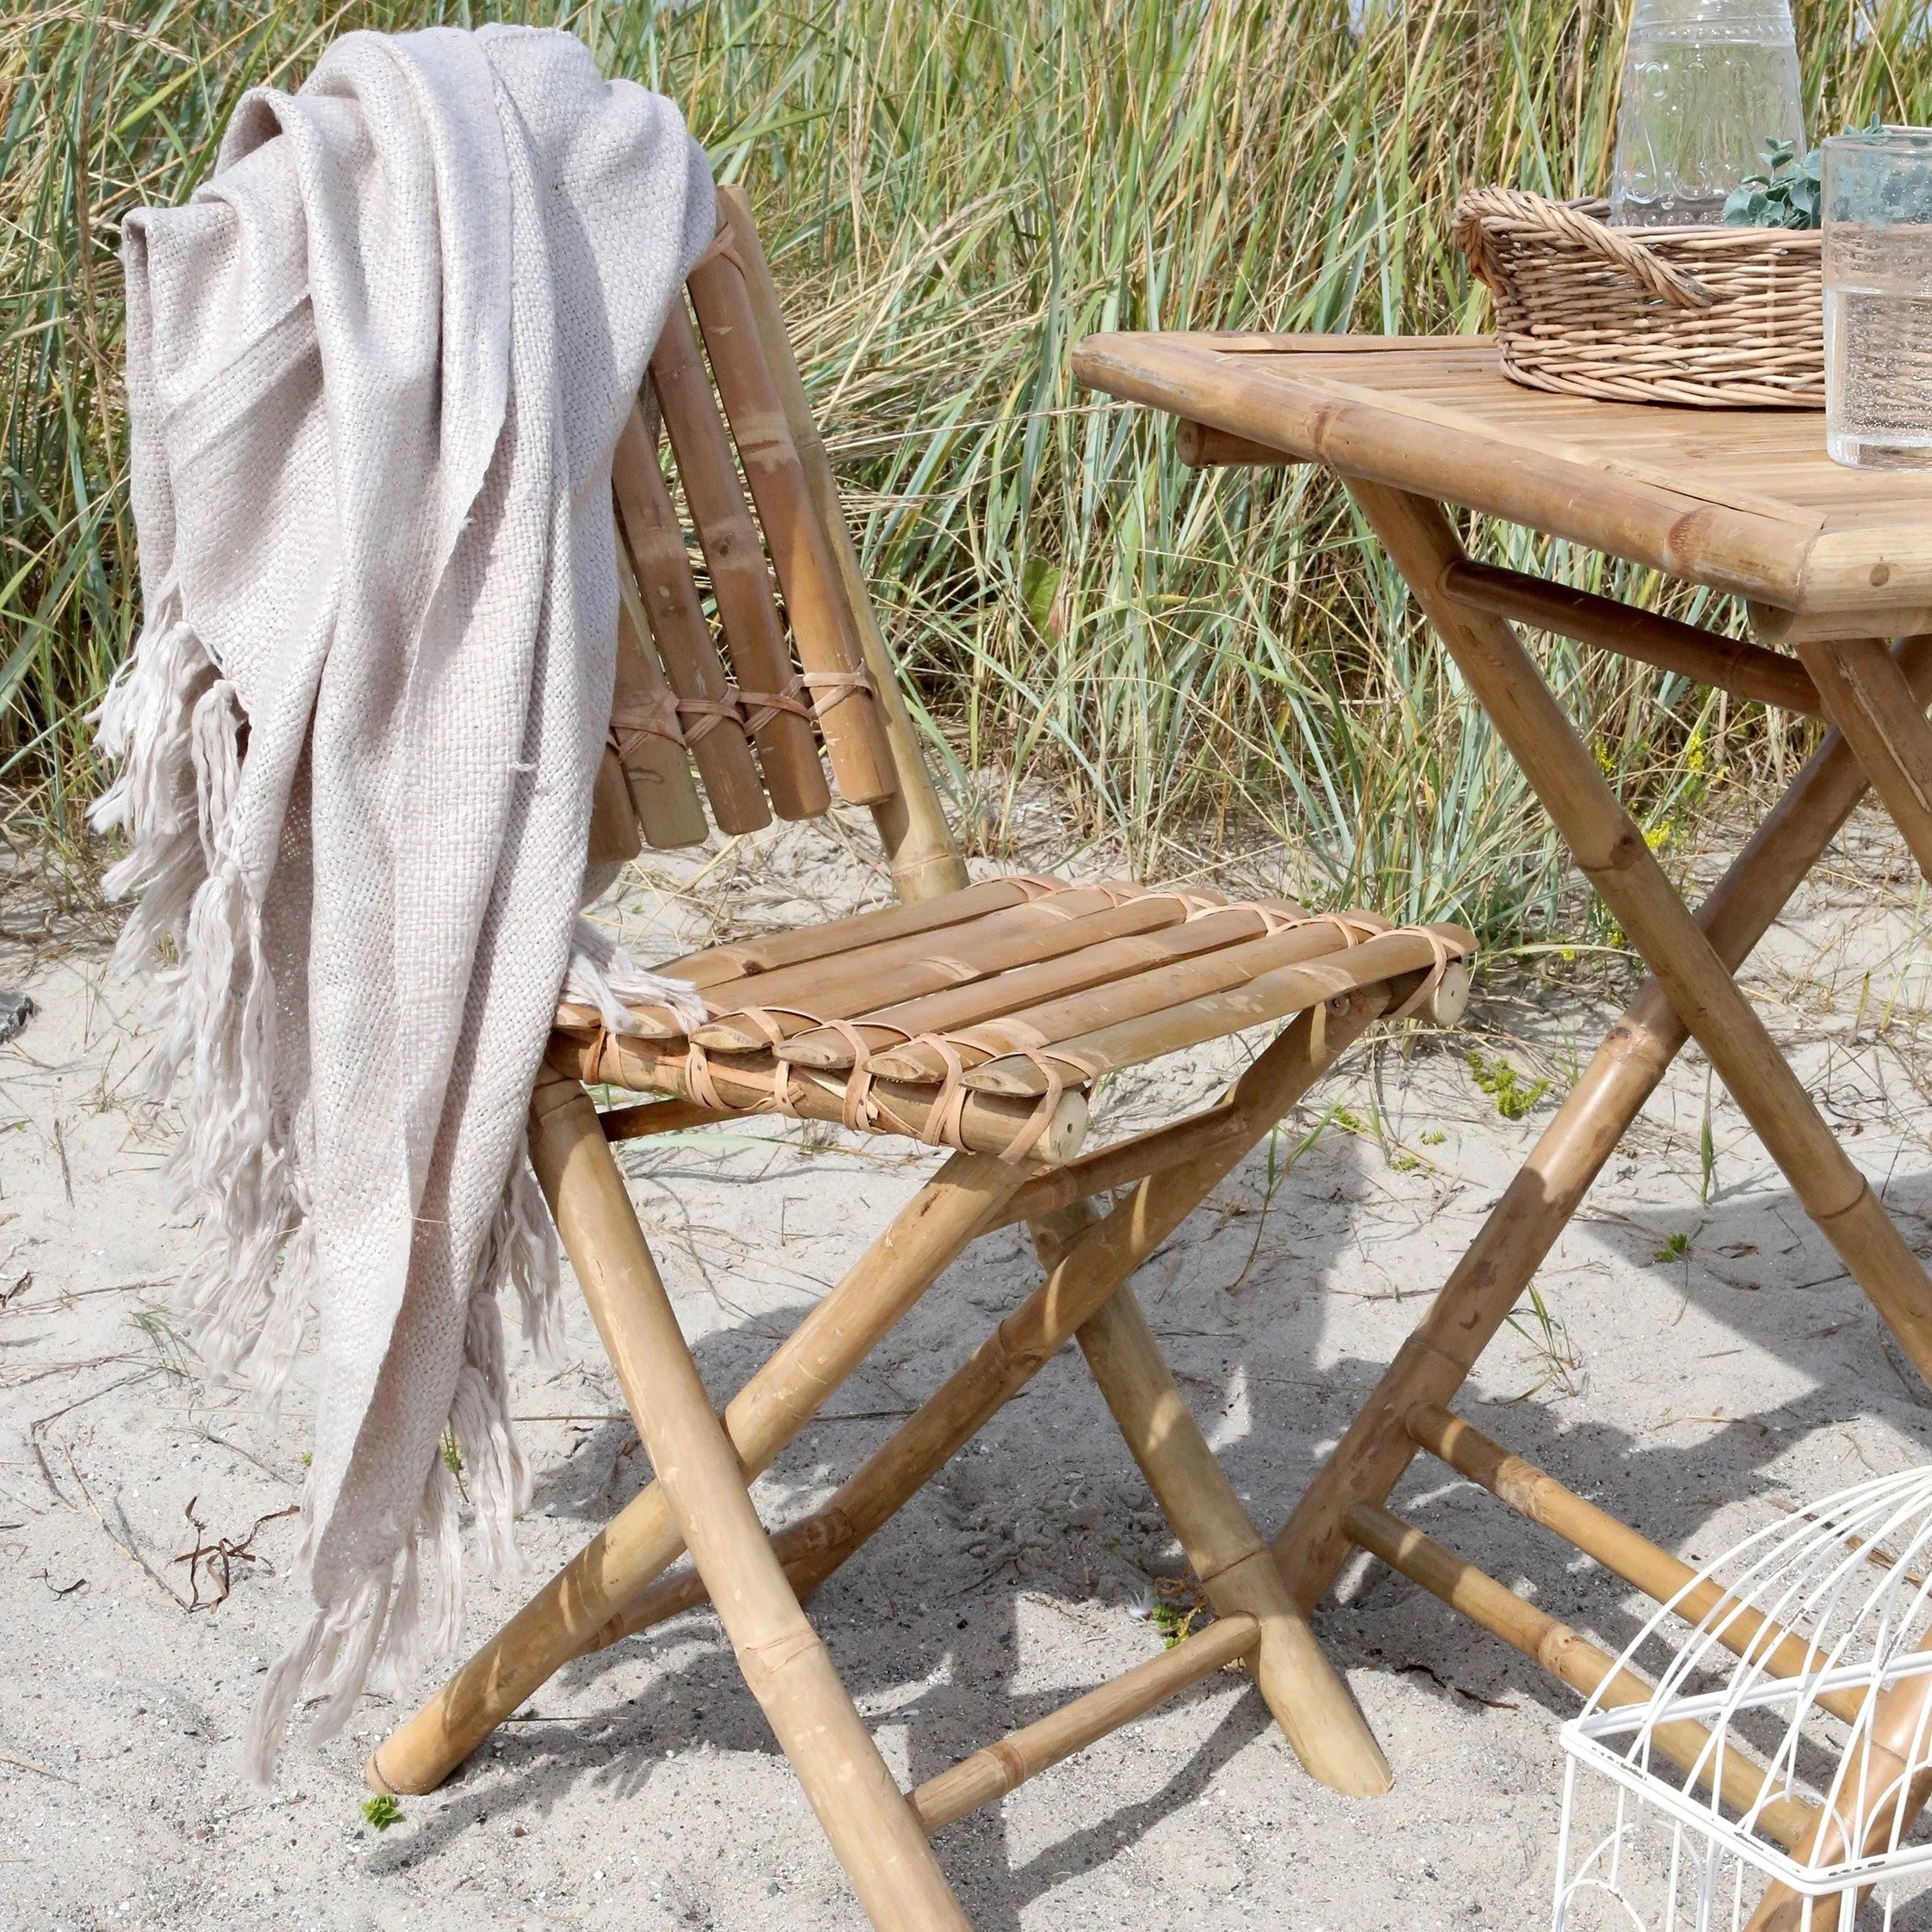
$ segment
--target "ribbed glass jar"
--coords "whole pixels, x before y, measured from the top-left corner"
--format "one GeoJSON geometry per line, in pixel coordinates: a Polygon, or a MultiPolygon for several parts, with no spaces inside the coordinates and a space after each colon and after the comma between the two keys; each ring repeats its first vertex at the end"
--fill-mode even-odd
{"type": "Polygon", "coordinates": [[[1611,222],[1640,228],[1720,223],[1726,198],[1749,175],[1763,172],[1763,153],[1773,138],[1790,141],[1799,155],[1806,151],[1800,77],[1790,0],[1635,0],[1624,69],[1611,200],[1611,222]]]}

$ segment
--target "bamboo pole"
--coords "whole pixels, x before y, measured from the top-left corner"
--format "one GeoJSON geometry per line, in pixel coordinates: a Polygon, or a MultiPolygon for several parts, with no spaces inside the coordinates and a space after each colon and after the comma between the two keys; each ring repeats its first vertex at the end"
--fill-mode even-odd
{"type": "Polygon", "coordinates": [[[1123,1285],[1081,1325],[1076,1335],[1091,1371],[1159,1505],[1181,1540],[1188,1561],[1218,1616],[1251,1615],[1261,1630],[1252,1671],[1264,1698],[1306,1770],[1320,1783],[1347,1795],[1369,1798],[1386,1792],[1392,1782],[1387,1761],[1341,1677],[1328,1662],[1273,1560],[1182,1398],[1130,1287],[1123,1285]]]}
{"type": "MultiPolygon", "coordinates": [[[[1451,1400],[1582,1202],[1603,1164],[1639,1114],[1689,1035],[1653,977],[1643,984],[1498,1203],[1273,1542],[1277,1559],[1305,1609],[1325,1596],[1352,1547],[1340,1524],[1346,1508],[1355,1500],[1379,1503],[1391,1492],[1415,1452],[1402,1420],[1416,1403],[1451,1400]]],[[[1867,781],[1848,745],[1831,731],[1705,901],[1697,920],[1726,969],[1739,968],[1823,853],[1864,794],[1867,781]]],[[[1932,696],[1932,635],[1904,642],[1898,653],[1920,703],[1932,696]]]]}
{"type": "Polygon", "coordinates": [[[1922,1373],[1932,1381],[1932,1281],[1829,1128],[1608,784],[1551,692],[1504,621],[1458,606],[1443,590],[1443,572],[1463,554],[1438,504],[1377,485],[1351,483],[1356,501],[1406,579],[1585,874],[1634,943],[1806,1208],[1922,1373]]]}
{"type": "MultiPolygon", "coordinates": [[[[1932,1674],[1905,1679],[1879,1695],[1870,1725],[1855,1734],[1833,1802],[1830,1793],[1810,1829],[1789,1848],[1797,1862],[1816,1867],[1874,1853],[1905,1840],[1932,1794],[1932,1763],[1928,1763],[1932,1674]],[[1860,1825],[1855,1844],[1851,1831],[1860,1825]]],[[[1753,1911],[1745,1932],[1849,1932],[1872,1887],[1859,1890],[1849,1915],[1843,1913],[1844,1893],[1808,1897],[1774,1880],[1753,1911]]]]}
{"type": "Polygon", "coordinates": [[[1445,594],[1467,607],[1510,618],[1728,691],[1735,696],[1818,718],[1825,715],[1817,684],[1804,663],[1745,641],[1734,640],[1588,592],[1465,559],[1449,566],[1443,579],[1445,594]]]}
{"type": "MultiPolygon", "coordinates": [[[[1178,925],[1186,919],[1187,907],[1177,895],[1147,892],[1117,904],[1104,889],[1076,889],[948,930],[935,944],[905,940],[841,957],[832,963],[793,968],[746,984],[747,1004],[763,1010],[763,1027],[726,1008],[692,1034],[699,1044],[716,1051],[760,1051],[772,1044],[766,1026],[786,1035],[814,1027],[819,1020],[862,1014],[939,988],[1005,973],[1009,968],[1073,954],[1118,938],[1178,925]]],[[[893,1078],[911,1077],[882,1065],[880,1071],[893,1078]]],[[[715,1011],[725,1004],[718,993],[710,1000],[715,1011]]]]}
{"type": "Polygon", "coordinates": [[[1291,466],[1303,460],[1290,451],[1278,448],[1185,418],[1178,418],[1176,423],[1176,453],[1184,465],[1192,468],[1234,467],[1276,468],[1291,466]]]}
{"type": "Polygon", "coordinates": [[[870,1920],[883,1932],[970,1931],[919,1825],[772,1555],[745,1486],[744,1471],[703,1387],[588,1096],[575,1080],[549,1072],[539,1078],[532,1102],[531,1158],[674,1520],[701,1572],[717,1582],[719,1613],[747,1683],[761,1706],[870,1920]]]}
{"type": "Polygon", "coordinates": [[[984,881],[944,896],[874,908],[843,918],[710,948],[677,959],[659,969],[704,988],[833,956],[888,939],[934,932],[1069,889],[1064,883],[1015,876],[984,881]]]}
{"type": "MultiPolygon", "coordinates": [[[[1511,521],[1750,599],[1782,606],[1859,600],[1818,581],[1817,523],[1704,500],[1644,477],[1591,465],[1572,453],[1495,434],[1473,434],[1467,422],[1435,421],[1387,405],[1360,385],[1374,382],[1373,365],[1355,364],[1352,380],[1330,381],[1283,356],[1264,365],[1219,342],[1150,335],[1089,335],[1074,351],[1075,378],[1111,395],[1203,422],[1350,477],[1370,477],[1397,490],[1431,492],[1511,521]]],[[[1894,567],[1906,600],[1917,600],[1917,571],[1894,567]]],[[[1466,337],[1449,346],[1450,354],[1468,353],[1466,337]]]]}
{"type": "MultiPolygon", "coordinates": [[[[661,405],[691,514],[705,557],[723,632],[739,686],[748,693],[791,695],[795,672],[756,526],[742,492],[688,311],[681,295],[674,298],[650,363],[651,380],[661,405]]],[[[797,821],[821,815],[831,803],[810,718],[767,706],[770,715],[753,731],[767,791],[779,817],[797,821]]]]}
{"type": "Polygon", "coordinates": [[[1752,635],[1765,646],[1793,648],[1816,638],[1839,640],[1863,637],[1886,641],[1932,632],[1932,608],[1923,605],[1892,606],[1864,606],[1833,611],[1801,612],[1753,600],[1746,606],[1752,635]]]}
{"type": "MultiPolygon", "coordinates": [[[[1264,936],[1268,924],[1261,910],[1234,905],[1148,932],[1086,946],[1075,953],[1014,967],[999,976],[923,994],[854,1016],[854,1029],[875,1053],[900,1046],[911,1035],[953,1031],[1152,969],[1156,966],[1264,936]]],[[[852,1064],[854,1051],[844,1031],[827,1027],[794,1034],[778,1049],[779,1056],[799,1064],[836,1068],[852,1064]]],[[[933,1062],[906,1056],[899,1063],[926,1071],[933,1062]]],[[[1307,916],[1286,901],[1278,902],[1285,916],[1307,916]]]]}
{"type": "Polygon", "coordinates": [[[593,785],[586,861],[588,865],[620,864],[637,855],[643,846],[642,829],[632,803],[625,772],[614,751],[607,743],[603,748],[593,785]]]}
{"type": "MultiPolygon", "coordinates": [[[[782,1088],[795,1117],[843,1123],[846,1114],[847,1083],[764,1057],[741,1056],[732,1061],[710,1058],[704,1070],[709,1090],[729,1109],[745,1112],[775,1112],[775,1094],[782,1088]]],[[[600,1033],[584,1039],[569,1032],[581,1059],[582,1079],[636,1092],[656,1092],[708,1106],[709,1097],[694,1087],[690,1052],[647,1039],[600,1033]]],[[[939,1089],[877,1080],[869,1087],[864,1123],[869,1130],[944,1145],[932,1129],[945,1124],[939,1089]]],[[[957,1142],[969,1151],[1004,1155],[1036,1124],[1039,1104],[997,1094],[964,1094],[956,1125],[957,1142]]],[[[1085,1096],[1077,1087],[1068,1087],[1024,1154],[1030,1160],[1055,1164],[1072,1158],[1085,1134],[1089,1111],[1085,1096]]]]}
{"type": "MultiPolygon", "coordinates": [[[[1810,1643],[1740,1601],[1607,1512],[1580,1498],[1549,1474],[1513,1454],[1440,1405],[1424,1404],[1408,1411],[1405,1424],[1411,1439],[1488,1491],[1516,1512],[1548,1529],[1683,1619],[1707,1629],[1725,1647],[1773,1677],[1798,1677],[1821,1667],[1820,1653],[1810,1643]]],[[[1855,1721],[1864,1699],[1858,1693],[1825,1690],[1817,1694],[1815,1702],[1849,1722],[1855,1721]]]]}
{"type": "Polygon", "coordinates": [[[896,667],[882,633],[846,521],[834,475],[794,359],[777,291],[742,190],[734,184],[718,189],[718,200],[729,221],[767,367],[778,390],[806,483],[828,540],[843,596],[841,608],[854,627],[859,655],[871,674],[898,785],[893,796],[871,808],[901,901],[927,901],[964,889],[969,883],[965,866],[948,825],[897,679],[896,667]]]}
{"type": "MultiPolygon", "coordinates": [[[[1250,1129],[1245,1139],[1218,1144],[1148,1178],[1066,1254],[1043,1283],[817,1512],[776,1535],[773,1547],[801,1594],[815,1588],[864,1543],[1017,1393],[1158,1246],[1387,1006],[1387,989],[1375,986],[1353,995],[1340,1014],[1319,1007],[1289,1027],[1237,1082],[1231,1101],[1250,1129]]],[[[624,1621],[633,1634],[705,1602],[705,1583],[689,1572],[667,1578],[641,1597],[624,1621]]]]}
{"type": "MultiPolygon", "coordinates": [[[[1455,1609],[1498,1637],[1585,1697],[1597,1693],[1604,1707],[1648,1702],[1652,1688],[1616,1664],[1611,1655],[1385,1509],[1357,1503],[1350,1507],[1345,1523],[1351,1539],[1455,1609]]],[[[1707,1728],[1692,1720],[1658,1723],[1651,1734],[1658,1751],[1709,1788],[1714,1762],[1722,1800],[1738,1812],[1751,1812],[1763,1793],[1765,1778],[1735,1747],[1720,1750],[1707,1728]]],[[[1762,1827],[1780,1843],[1789,1847],[1800,1842],[1812,1823],[1812,1807],[1787,1797],[1767,1800],[1756,1812],[1762,1827]]]]}
{"type": "Polygon", "coordinates": [[[1172,1695],[1252,1653],[1259,1641],[1259,1625],[1250,1616],[1225,1617],[1041,1719],[975,1753],[915,1787],[908,1800],[929,1835],[1010,1793],[1028,1780],[1151,1710],[1172,1695]]]}
{"type": "MultiPolygon", "coordinates": [[[[807,675],[848,679],[867,671],[856,640],[848,634],[837,566],[803,470],[783,402],[759,335],[733,231],[727,229],[686,280],[723,409],[730,425],[785,601],[786,612],[807,675]]],[[[868,686],[821,688],[819,726],[840,793],[854,803],[872,803],[894,794],[897,781],[876,692],[868,686]]]]}
{"type": "Polygon", "coordinates": [[[1180,1122],[1148,1131],[1033,1176],[986,1227],[988,1233],[1018,1221],[1037,1220],[1055,1211],[1140,1181],[1158,1172],[1212,1154],[1223,1146],[1241,1142],[1251,1132],[1246,1114],[1226,1097],[1221,1102],[1180,1122]]]}
{"type": "Polygon", "coordinates": [[[1875,639],[1830,643],[1800,642],[1798,652],[1818,683],[1830,717],[1850,745],[1926,878],[1932,879],[1932,731],[1902,671],[1885,646],[1875,639]]]}
{"type": "Polygon", "coordinates": [[[742,724],[731,705],[729,681],[711,638],[686,554],[685,535],[659,465],[655,439],[647,427],[641,405],[634,404],[618,441],[613,459],[613,491],[646,617],[668,678],[680,701],[720,708],[691,713],[681,730],[701,776],[719,828],[733,834],[756,830],[771,821],[771,812],[742,724]]]}
{"type": "Polygon", "coordinates": [[[738,1121],[743,1117],[671,1098],[600,1111],[600,1122],[607,1141],[626,1141],[738,1121]]]}
{"type": "MultiPolygon", "coordinates": [[[[1434,968],[1437,955],[1428,934],[1463,958],[1474,950],[1474,936],[1459,928],[1445,925],[1386,932],[1351,948],[1337,945],[1315,959],[1247,974],[1239,955],[1264,956],[1277,941],[1256,942],[1102,989],[1121,1006],[1141,1009],[1131,1017],[1067,1037],[1019,1015],[971,1030],[952,1042],[964,1059],[999,1046],[1000,1053],[967,1066],[964,1082],[970,1090],[1024,1096],[1046,1091],[1046,1074],[1025,1048],[1060,1060],[1085,1077],[1140,1062],[1282,1018],[1369,984],[1404,979],[1434,968]],[[1178,983],[1195,967],[1214,966],[1234,982],[1227,990],[1167,1001],[1161,999],[1161,986],[1178,983]]],[[[1451,957],[1430,1015],[1452,1025],[1467,1000],[1468,981],[1459,957],[1451,957]]],[[[898,1070],[907,1055],[883,1055],[877,1063],[881,1073],[898,1070]]]]}
{"type": "MultiPolygon", "coordinates": [[[[622,1634],[612,1621],[679,1554],[684,1544],[665,1489],[655,1480],[636,1497],[424,1706],[384,1741],[371,1761],[371,1782],[397,1794],[433,1790],[514,1709],[569,1660],[622,1634]]],[[[960,1154],[949,1160],[791,1333],[726,1408],[723,1423],[745,1481],[769,1465],[828,1395],[840,1385],[1014,1192],[1019,1171],[997,1160],[960,1154]]]]}
{"type": "MultiPolygon", "coordinates": [[[[1315,918],[1271,932],[1264,930],[1203,950],[1187,945],[1188,927],[1223,919],[1219,913],[1170,926],[1152,940],[1160,950],[1140,972],[1110,974],[1098,984],[1029,1004],[1017,988],[1012,1002],[977,1024],[952,1031],[952,1041],[969,1070],[1002,1055],[1087,1034],[1101,1027],[1160,1013],[1191,1000],[1242,985],[1270,970],[1313,961],[1344,950],[1348,939],[1338,924],[1315,918]]],[[[877,1059],[877,1069],[889,1077],[929,1080],[941,1078],[945,1063],[930,1045],[909,1043],[885,1049],[877,1059]]]]}
{"type": "Polygon", "coordinates": [[[635,810],[645,839],[655,849],[670,849],[703,843],[710,827],[692,774],[689,752],[677,727],[674,694],[653,649],[647,646],[648,625],[625,544],[617,545],[619,597],[617,655],[612,716],[612,733],[625,747],[621,760],[635,810]],[[644,726],[668,727],[676,736],[644,726]]]}

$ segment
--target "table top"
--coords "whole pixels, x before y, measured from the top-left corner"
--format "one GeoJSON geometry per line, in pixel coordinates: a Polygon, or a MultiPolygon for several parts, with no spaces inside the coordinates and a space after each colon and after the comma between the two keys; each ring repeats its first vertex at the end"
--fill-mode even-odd
{"type": "Polygon", "coordinates": [[[1078,345],[1074,370],[1087,385],[1307,461],[1511,520],[1755,600],[1762,630],[1779,637],[1830,634],[1898,635],[1932,629],[1932,473],[1850,470],[1829,460],[1822,412],[1705,409],[1603,402],[1532,390],[1504,378],[1490,338],[1166,334],[1096,334],[1078,345]]]}

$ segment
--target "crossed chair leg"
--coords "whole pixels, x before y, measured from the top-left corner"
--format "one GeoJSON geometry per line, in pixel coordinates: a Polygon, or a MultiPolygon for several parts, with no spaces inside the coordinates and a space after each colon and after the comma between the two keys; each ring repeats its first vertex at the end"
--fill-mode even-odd
{"type": "Polygon", "coordinates": [[[563,1664],[709,1599],[715,1603],[742,1669],[870,1916],[883,1928],[964,1924],[925,1837],[1227,1662],[1244,1661],[1305,1766],[1326,1785],[1363,1796],[1387,1788],[1387,1762],[1181,1398],[1132,1294],[1116,1291],[1405,988],[1375,985],[1298,1017],[1212,1110],[1061,1168],[1031,1173],[983,1154],[956,1154],[717,1417],[704,1393],[589,1096],[563,1066],[548,1067],[532,1100],[532,1157],[657,1477],[368,1760],[370,1783],[397,1793],[431,1790],[563,1664]],[[1113,1414],[1218,1615],[1214,1626],[965,1761],[904,1797],[893,1782],[799,1605],[1075,1335],[1113,1414]],[[746,1489],[972,1238],[1022,1219],[1031,1221],[1049,1277],[819,1511],[767,1541],[746,1489]],[[1086,1205],[1089,1196],[1131,1183],[1133,1191],[1102,1217],[1086,1205]],[[691,1568],[662,1577],[684,1548],[691,1568]]]}

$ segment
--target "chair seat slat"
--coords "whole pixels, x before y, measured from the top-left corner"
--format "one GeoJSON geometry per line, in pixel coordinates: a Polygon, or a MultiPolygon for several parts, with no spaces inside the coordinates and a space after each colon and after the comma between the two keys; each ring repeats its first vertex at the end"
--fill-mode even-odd
{"type": "MultiPolygon", "coordinates": [[[[1221,948],[1036,1006],[1012,1007],[990,1021],[960,1031],[951,1039],[969,1069],[994,1058],[1086,1034],[1104,1026],[1151,1016],[1202,997],[1234,988],[1267,971],[1312,960],[1346,945],[1345,932],[1331,919],[1310,917],[1306,922],[1221,948]]],[[[929,1048],[883,1055],[878,1069],[892,1078],[940,1079],[944,1069],[929,1048]]],[[[1369,915],[1348,914],[1342,917],[1368,922],[1369,915]]]]}
{"type": "Polygon", "coordinates": [[[705,1045],[723,1050],[758,1050],[828,1019],[845,1018],[942,988],[998,980],[1014,966],[1089,951],[1106,941],[1178,924],[1187,916],[1185,901],[1168,895],[1149,894],[1117,904],[1104,904],[1074,919],[1042,920],[1040,907],[1016,908],[994,932],[993,918],[944,933],[919,945],[899,941],[897,956],[865,971],[842,970],[821,983],[823,990],[769,1005],[759,998],[756,1022],[726,1013],[693,1035],[705,1045]]]}
{"type": "MultiPolygon", "coordinates": [[[[1063,957],[1041,960],[971,984],[946,989],[855,1016],[851,1024],[870,1049],[879,1055],[902,1049],[909,1035],[948,1032],[1153,970],[1160,966],[1264,936],[1269,926],[1259,907],[1234,906],[1149,932],[1091,945],[1063,957]]],[[[828,1027],[794,1036],[778,1049],[780,1057],[801,1063],[834,1068],[851,1064],[853,1051],[846,1033],[828,1027]]],[[[1281,916],[1306,917],[1292,901],[1267,901],[1281,916]]],[[[926,1068],[926,1060],[900,1050],[896,1064],[926,1068]]],[[[944,1070],[938,1055],[930,1055],[929,1077],[939,1078],[944,1070]]]]}
{"type": "MultiPolygon", "coordinates": [[[[1080,944],[1080,920],[1113,908],[1117,895],[1113,889],[1086,886],[994,913],[963,926],[894,939],[760,977],[741,1007],[834,1013],[855,999],[859,1012],[904,995],[891,989],[932,990],[1000,969],[998,962],[1073,950],[1080,944]]],[[[735,1006],[712,989],[706,998],[719,1020],[729,1017],[735,1006]]],[[[1154,918],[1181,916],[1173,902],[1162,895],[1166,908],[1154,918]]],[[[708,1031],[701,1028],[697,1037],[710,1045],[708,1031]]],[[[722,1037],[716,1043],[722,1050],[733,1050],[722,1037]]]]}
{"type": "MultiPolygon", "coordinates": [[[[1256,975],[1243,984],[1072,1037],[1016,1042],[1049,1060],[1064,1061],[1069,1077],[1089,1078],[1292,1015],[1356,990],[1432,969],[1439,957],[1431,934],[1461,957],[1474,952],[1474,937],[1458,927],[1399,928],[1351,948],[1338,948],[1317,958],[1256,975]]],[[[1025,1097],[1047,1091],[1046,1074],[1035,1059],[1018,1052],[984,1062],[963,1076],[969,1090],[1025,1097]]]]}
{"type": "Polygon", "coordinates": [[[1062,888],[1061,883],[1016,876],[985,881],[937,899],[904,902],[834,920],[711,948],[668,962],[655,969],[667,975],[684,979],[703,989],[839,954],[886,939],[936,931],[979,918],[985,913],[1023,903],[1062,888]]]}

